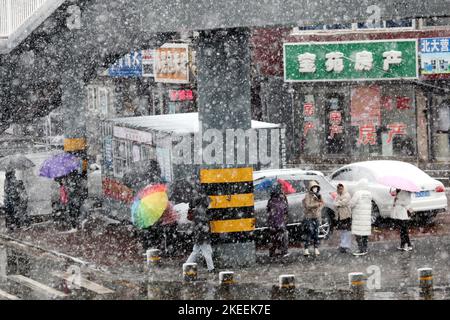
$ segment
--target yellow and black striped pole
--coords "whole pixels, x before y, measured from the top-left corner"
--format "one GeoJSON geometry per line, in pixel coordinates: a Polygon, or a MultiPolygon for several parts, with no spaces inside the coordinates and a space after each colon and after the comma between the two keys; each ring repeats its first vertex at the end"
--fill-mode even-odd
{"type": "Polygon", "coordinates": [[[252,237],[252,233],[255,228],[253,181],[253,168],[249,167],[242,168],[208,169],[202,169],[200,173],[200,181],[203,189],[210,198],[211,202],[208,210],[208,214],[210,221],[210,229],[215,250],[215,256],[218,257],[220,264],[229,266],[233,266],[252,263],[253,258],[254,244],[252,237]],[[234,244],[244,244],[245,248],[240,247],[234,244]]]}
{"type": "Polygon", "coordinates": [[[366,277],[364,273],[358,272],[348,273],[349,285],[350,289],[352,298],[354,300],[364,300],[365,290],[366,281],[366,277]]]}
{"type": "Polygon", "coordinates": [[[432,268],[422,268],[418,269],[418,277],[420,289],[420,296],[426,300],[431,300],[433,297],[433,273],[432,268]]]}

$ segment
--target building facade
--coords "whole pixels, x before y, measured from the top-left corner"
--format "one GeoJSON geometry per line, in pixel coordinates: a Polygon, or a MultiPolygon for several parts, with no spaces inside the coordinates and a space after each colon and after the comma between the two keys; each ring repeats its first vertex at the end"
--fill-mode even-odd
{"type": "Polygon", "coordinates": [[[339,166],[351,162],[378,159],[392,159],[410,162],[430,171],[435,176],[445,180],[449,177],[450,153],[449,109],[450,97],[448,86],[450,56],[449,52],[450,24],[448,18],[420,20],[382,21],[376,26],[355,23],[346,25],[325,25],[288,29],[261,29],[253,31],[253,61],[255,65],[258,94],[261,104],[254,114],[261,114],[261,120],[284,124],[287,134],[288,162],[293,166],[299,165],[330,171],[339,166]]]}

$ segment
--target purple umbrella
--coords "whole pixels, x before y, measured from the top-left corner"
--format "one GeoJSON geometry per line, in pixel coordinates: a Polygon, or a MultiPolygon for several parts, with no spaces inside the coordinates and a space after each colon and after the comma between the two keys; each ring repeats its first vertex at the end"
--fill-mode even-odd
{"type": "Polygon", "coordinates": [[[415,183],[408,179],[403,177],[397,176],[385,176],[378,179],[378,182],[384,185],[394,188],[406,191],[413,192],[418,192],[422,190],[415,184],[415,183]]]}
{"type": "Polygon", "coordinates": [[[48,178],[53,179],[65,176],[74,171],[80,169],[80,160],[76,156],[66,153],[61,153],[63,154],[56,155],[46,160],[41,167],[39,175],[43,177],[47,177],[48,178]]]}

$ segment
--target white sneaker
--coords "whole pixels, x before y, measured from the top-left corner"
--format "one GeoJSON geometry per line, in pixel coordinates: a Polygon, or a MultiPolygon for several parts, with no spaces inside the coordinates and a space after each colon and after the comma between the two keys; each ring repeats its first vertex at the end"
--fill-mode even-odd
{"type": "Polygon", "coordinates": [[[320,255],[320,251],[316,248],[314,250],[316,256],[319,256],[320,255]]]}
{"type": "Polygon", "coordinates": [[[309,256],[310,254],[308,249],[305,249],[304,252],[304,256],[309,256]]]}
{"type": "Polygon", "coordinates": [[[405,245],[405,249],[403,250],[408,251],[412,251],[413,249],[413,247],[411,246],[405,245]]]}

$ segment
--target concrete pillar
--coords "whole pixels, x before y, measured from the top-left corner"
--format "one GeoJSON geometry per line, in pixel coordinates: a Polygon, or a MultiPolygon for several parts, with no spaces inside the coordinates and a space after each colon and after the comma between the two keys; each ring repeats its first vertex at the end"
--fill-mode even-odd
{"type": "MultiPolygon", "coordinates": [[[[87,154],[86,125],[86,111],[87,95],[84,81],[82,75],[78,74],[79,70],[74,70],[68,71],[63,75],[62,84],[62,107],[64,131],[64,151],[75,155],[81,159],[80,174],[71,182],[73,190],[79,190],[78,196],[81,198],[77,201],[80,205],[80,209],[88,195],[87,184],[87,171],[88,167],[87,154]]],[[[71,67],[76,69],[76,66],[71,67]]]]}
{"type": "MultiPolygon", "coordinates": [[[[249,42],[249,29],[229,29],[223,30],[203,31],[199,33],[197,53],[198,73],[198,95],[199,117],[202,133],[206,133],[208,129],[214,129],[225,138],[227,129],[239,129],[246,130],[251,128],[251,75],[250,64],[251,60],[249,42]]],[[[223,188],[215,182],[215,190],[210,195],[226,195],[231,204],[220,207],[222,211],[213,209],[214,213],[210,210],[210,219],[214,220],[211,230],[213,238],[214,258],[217,266],[224,267],[246,266],[255,263],[256,259],[255,243],[251,238],[250,232],[254,229],[254,222],[253,203],[246,202],[244,210],[241,206],[237,207],[232,195],[237,193],[223,188]],[[242,214],[245,209],[245,219],[242,219],[242,214]]],[[[226,160],[225,147],[222,155],[217,156],[215,163],[205,163],[205,157],[201,168],[206,169],[238,169],[234,173],[219,171],[218,175],[229,176],[246,175],[249,182],[240,180],[240,187],[246,188],[247,201],[253,192],[251,181],[252,172],[245,171],[246,167],[253,170],[249,165],[239,163],[231,164],[226,160]]],[[[221,181],[223,185],[233,183],[237,185],[236,180],[221,181]]],[[[211,140],[206,143],[203,140],[203,148],[210,144],[211,140]]],[[[200,180],[205,187],[205,181],[200,180]]]]}
{"type": "MultiPolygon", "coordinates": [[[[416,88],[416,97],[417,119],[417,149],[418,159],[421,164],[426,164],[430,161],[428,156],[430,147],[428,143],[428,125],[427,112],[427,99],[424,93],[421,89],[416,88]]],[[[428,115],[431,117],[431,114],[428,115]]]]}

